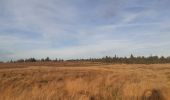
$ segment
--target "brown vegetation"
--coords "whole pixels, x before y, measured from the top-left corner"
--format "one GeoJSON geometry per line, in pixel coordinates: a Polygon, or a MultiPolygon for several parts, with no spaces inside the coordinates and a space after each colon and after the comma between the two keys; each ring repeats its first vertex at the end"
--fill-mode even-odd
{"type": "Polygon", "coordinates": [[[86,63],[82,64],[76,63],[72,63],[44,64],[46,63],[41,64],[35,63],[23,64],[24,68],[21,64],[0,64],[0,100],[170,100],[170,64],[141,65],[134,65],[136,64],[130,65],[123,64],[111,65],[94,64],[86,63]],[[5,67],[10,66],[7,68],[5,67]]]}

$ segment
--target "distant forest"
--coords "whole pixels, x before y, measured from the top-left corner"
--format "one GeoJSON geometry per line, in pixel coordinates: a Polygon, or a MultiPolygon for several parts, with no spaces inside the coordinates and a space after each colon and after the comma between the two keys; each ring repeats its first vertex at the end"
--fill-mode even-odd
{"type": "Polygon", "coordinates": [[[115,55],[114,57],[108,56],[101,58],[97,58],[81,59],[72,59],[68,60],[58,59],[57,58],[54,60],[50,59],[49,57],[41,59],[30,58],[28,59],[21,59],[14,61],[10,60],[12,61],[7,61],[11,63],[16,63],[31,62],[95,62],[106,63],[121,64],[157,64],[166,63],[170,63],[170,56],[168,57],[160,56],[162,57],[155,56],[151,56],[147,57],[143,56],[138,56],[136,57],[131,54],[131,56],[129,57],[119,57],[115,55]]]}

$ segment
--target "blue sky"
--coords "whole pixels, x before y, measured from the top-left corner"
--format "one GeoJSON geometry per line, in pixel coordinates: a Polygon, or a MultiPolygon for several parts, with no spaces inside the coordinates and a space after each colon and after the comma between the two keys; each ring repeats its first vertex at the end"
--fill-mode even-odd
{"type": "Polygon", "coordinates": [[[168,0],[0,0],[0,60],[4,61],[12,59],[28,58],[30,57],[41,58],[45,57],[70,59],[71,58],[77,58],[100,57],[108,55],[112,56],[112,55],[116,54],[120,56],[128,56],[132,53],[137,56],[143,55],[146,56],[153,55],[157,55],[170,56],[170,1],[168,0]]]}

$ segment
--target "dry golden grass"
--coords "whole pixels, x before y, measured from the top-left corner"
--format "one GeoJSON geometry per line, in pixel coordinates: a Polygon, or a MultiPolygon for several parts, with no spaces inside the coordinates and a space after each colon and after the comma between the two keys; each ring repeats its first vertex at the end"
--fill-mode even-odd
{"type": "MultiPolygon", "coordinates": [[[[59,67],[50,67],[46,65],[42,66],[32,66],[29,63],[26,67],[22,68],[15,68],[14,66],[11,68],[0,67],[0,100],[170,100],[170,64],[150,65],[126,65],[122,64],[118,65],[106,65],[96,64],[86,66],[81,64],[67,66],[71,64],[67,64],[63,65],[61,64],[55,65],[59,67]]],[[[7,66],[6,64],[2,66],[7,66]]]]}

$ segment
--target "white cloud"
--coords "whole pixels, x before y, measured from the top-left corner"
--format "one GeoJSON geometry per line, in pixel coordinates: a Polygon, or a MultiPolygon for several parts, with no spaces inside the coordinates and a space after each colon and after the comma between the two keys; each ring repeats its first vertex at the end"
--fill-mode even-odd
{"type": "Polygon", "coordinates": [[[20,51],[13,56],[16,57],[21,57],[26,58],[24,57],[32,56],[36,55],[36,57],[40,57],[39,58],[48,56],[53,57],[58,57],[67,58],[65,59],[69,58],[86,57],[91,57],[95,56],[100,57],[98,56],[103,56],[108,53],[105,52],[109,51],[109,52],[114,50],[116,51],[120,49],[124,49],[128,47],[130,45],[131,45],[128,41],[122,40],[105,40],[103,41],[99,41],[93,44],[85,45],[80,45],[71,47],[67,47],[58,49],[57,48],[53,48],[49,49],[51,48],[40,49],[29,51],[22,52],[22,50],[20,53],[20,51]],[[103,53],[105,54],[102,54],[103,53]]]}
{"type": "MultiPolygon", "coordinates": [[[[58,57],[68,58],[101,56],[110,55],[114,53],[124,56],[130,53],[136,52],[136,54],[148,54],[152,53],[163,54],[169,54],[166,46],[170,44],[168,39],[169,35],[169,30],[168,30],[170,26],[168,18],[169,14],[163,10],[161,10],[165,7],[160,7],[159,2],[144,2],[140,3],[135,0],[100,0],[98,1],[76,0],[21,0],[0,0],[0,54],[6,55],[10,58],[19,58],[33,56],[42,57],[46,56],[55,57],[60,56],[58,57]],[[137,10],[139,5],[143,7],[139,7],[140,11],[136,10],[127,10],[127,9],[135,6],[137,10]],[[163,14],[167,13],[165,19],[162,16],[162,12],[163,14]],[[66,46],[70,43],[73,45],[66,46]],[[153,48],[157,48],[157,50],[151,49],[153,48]],[[9,57],[8,53],[11,55],[9,57]]],[[[165,3],[161,3],[162,6],[165,3]]]]}

